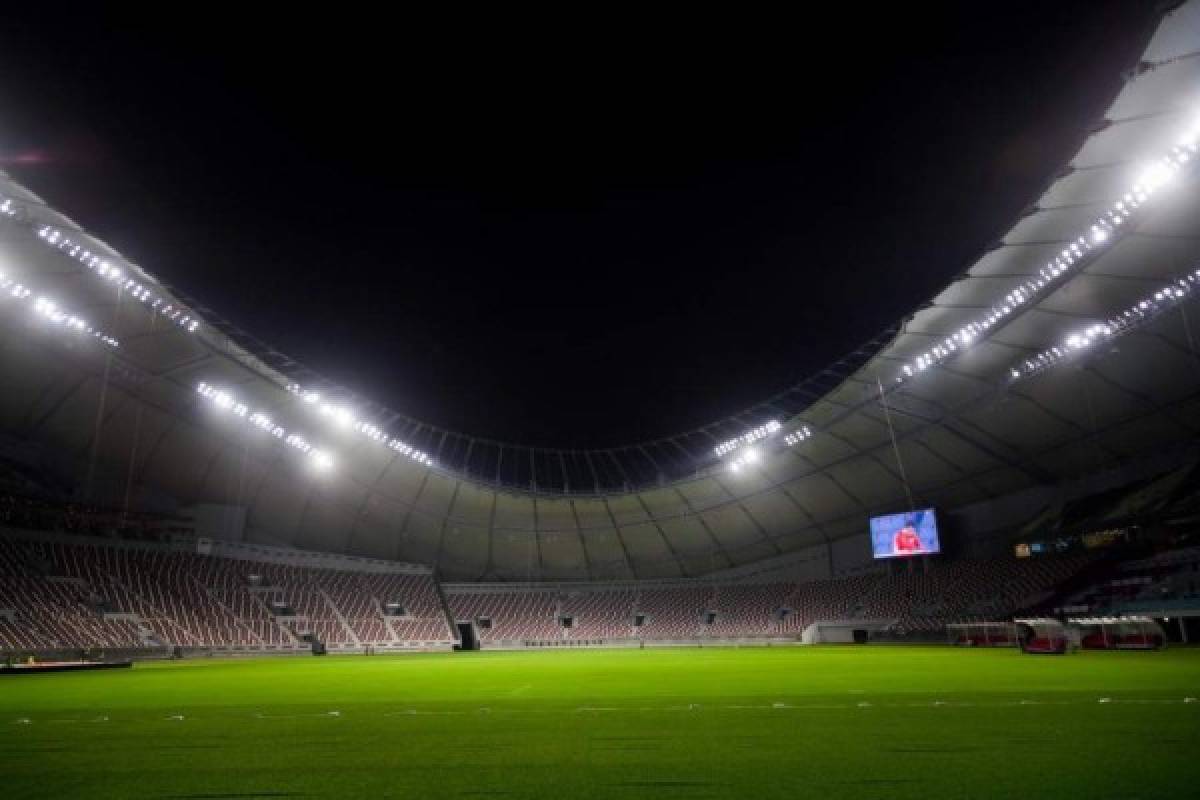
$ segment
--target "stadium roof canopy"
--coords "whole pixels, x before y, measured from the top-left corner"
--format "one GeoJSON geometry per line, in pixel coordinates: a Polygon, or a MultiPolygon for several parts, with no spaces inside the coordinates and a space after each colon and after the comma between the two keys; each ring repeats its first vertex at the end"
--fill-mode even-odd
{"type": "Polygon", "coordinates": [[[270,543],[434,564],[445,578],[571,580],[695,576],[862,534],[868,514],[918,505],[951,509],[1037,485],[1050,485],[1193,440],[1200,425],[1200,364],[1190,302],[1200,287],[1200,177],[1193,159],[1200,138],[1200,3],[1190,2],[1167,13],[1103,119],[1092,127],[1077,153],[997,244],[920,309],[829,369],[738,415],[677,436],[609,450],[575,451],[525,448],[441,430],[344,391],[167,287],[0,172],[0,376],[0,429],[53,445],[82,477],[99,468],[170,495],[182,504],[221,503],[248,508],[248,537],[270,543]],[[758,442],[721,447],[748,434],[758,442]]]}

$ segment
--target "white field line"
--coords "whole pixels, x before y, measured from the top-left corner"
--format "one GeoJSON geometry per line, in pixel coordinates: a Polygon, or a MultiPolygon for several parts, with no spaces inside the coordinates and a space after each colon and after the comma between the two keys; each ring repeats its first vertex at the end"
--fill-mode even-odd
{"type": "MultiPolygon", "coordinates": [[[[1200,705],[1196,697],[1188,696],[1181,698],[1120,698],[1104,697],[1075,700],[1046,700],[1028,699],[986,702],[936,700],[927,702],[875,703],[865,700],[849,703],[829,703],[797,704],[787,703],[708,705],[697,704],[657,706],[582,706],[574,708],[522,709],[497,709],[482,707],[471,710],[460,709],[412,708],[352,715],[357,717],[456,716],[475,714],[580,714],[701,712],[708,709],[757,711],[786,711],[921,708],[993,708],[1033,706],[1102,705],[1200,705]]],[[[16,717],[9,722],[14,725],[104,723],[112,721],[106,714],[91,718],[49,718],[38,720],[32,717],[16,717]]],[[[268,714],[260,711],[251,713],[252,718],[260,720],[336,719],[345,715],[340,709],[332,711],[291,714],[268,714]]],[[[180,713],[161,718],[166,721],[183,721],[187,718],[180,713]]],[[[202,719],[193,715],[191,719],[202,719]]]]}

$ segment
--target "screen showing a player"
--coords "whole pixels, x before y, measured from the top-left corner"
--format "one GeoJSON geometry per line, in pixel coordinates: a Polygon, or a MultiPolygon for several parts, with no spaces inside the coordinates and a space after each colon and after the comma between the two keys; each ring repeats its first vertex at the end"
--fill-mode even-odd
{"type": "Polygon", "coordinates": [[[918,534],[915,528],[911,522],[906,522],[905,526],[897,531],[894,538],[893,551],[897,554],[909,554],[921,552],[923,548],[918,534]]]}
{"type": "Polygon", "coordinates": [[[875,558],[892,558],[940,553],[940,546],[934,509],[924,509],[905,513],[894,514],[872,518],[870,522],[873,553],[875,558]]]}

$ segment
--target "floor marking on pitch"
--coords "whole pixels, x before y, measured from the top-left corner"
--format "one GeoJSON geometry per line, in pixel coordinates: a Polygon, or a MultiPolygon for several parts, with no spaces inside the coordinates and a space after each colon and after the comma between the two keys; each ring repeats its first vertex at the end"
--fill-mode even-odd
{"type": "MultiPolygon", "coordinates": [[[[1183,704],[1200,705],[1200,699],[1193,696],[1169,698],[1106,697],[1055,700],[1025,699],[990,701],[949,701],[940,699],[921,702],[871,702],[866,700],[838,703],[795,703],[775,702],[756,704],[705,705],[698,703],[658,706],[594,706],[535,708],[502,708],[480,707],[469,709],[402,709],[367,713],[382,717],[487,714],[506,715],[529,714],[578,714],[700,712],[709,710],[770,711],[847,710],[873,708],[889,709],[920,708],[977,709],[1023,706],[1055,706],[1101,704],[1146,706],[1183,704]]],[[[266,720],[283,720],[304,718],[333,719],[344,716],[342,709],[308,713],[272,715],[259,711],[251,713],[254,718],[266,720]]],[[[110,722],[110,717],[102,715],[92,718],[68,718],[46,719],[42,723],[76,724],[110,722]]],[[[31,725],[35,721],[28,716],[12,719],[10,724],[31,725]]],[[[185,715],[176,714],[161,718],[169,721],[185,721],[185,715]]]]}
{"type": "Polygon", "coordinates": [[[331,711],[295,714],[265,714],[261,712],[255,712],[253,716],[258,719],[277,719],[322,718],[340,717],[343,712],[336,710],[331,711]]]}

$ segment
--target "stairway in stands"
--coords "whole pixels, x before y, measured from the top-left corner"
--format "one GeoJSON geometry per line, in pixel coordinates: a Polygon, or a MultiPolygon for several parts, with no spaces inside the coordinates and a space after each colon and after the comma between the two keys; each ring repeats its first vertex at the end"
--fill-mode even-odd
{"type": "Polygon", "coordinates": [[[436,574],[432,576],[433,582],[441,609],[445,618],[450,636],[453,641],[459,642],[460,638],[457,626],[455,622],[454,616],[450,609],[447,599],[442,587],[441,583],[436,574]]]}
{"type": "Polygon", "coordinates": [[[362,642],[334,600],[327,592],[322,589],[313,587],[315,592],[322,598],[329,608],[334,617],[341,625],[344,630],[348,640],[356,646],[362,646],[362,642]]]}

